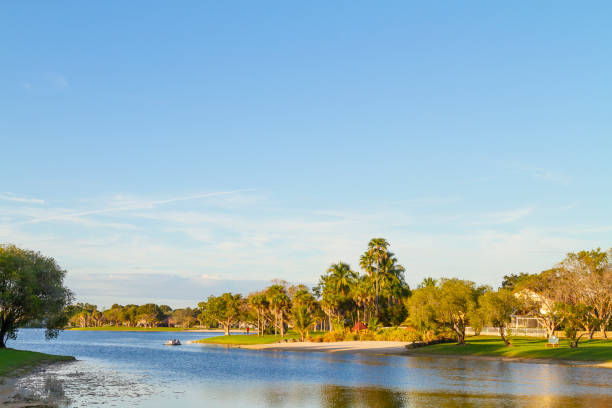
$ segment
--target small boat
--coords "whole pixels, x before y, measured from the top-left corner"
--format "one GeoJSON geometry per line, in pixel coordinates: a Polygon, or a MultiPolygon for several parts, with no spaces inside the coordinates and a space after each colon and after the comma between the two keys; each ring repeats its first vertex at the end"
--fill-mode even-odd
{"type": "Polygon", "coordinates": [[[174,340],[169,340],[164,343],[164,345],[173,346],[181,345],[181,342],[177,339],[172,339],[174,340]]]}

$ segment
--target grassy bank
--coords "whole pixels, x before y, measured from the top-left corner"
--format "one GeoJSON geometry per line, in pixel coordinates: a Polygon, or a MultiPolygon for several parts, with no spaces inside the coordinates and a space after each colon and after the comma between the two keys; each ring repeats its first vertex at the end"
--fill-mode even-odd
{"type": "Polygon", "coordinates": [[[561,360],[590,361],[607,362],[612,361],[612,340],[590,340],[580,341],[578,349],[571,349],[567,340],[561,340],[558,348],[545,348],[548,340],[528,337],[511,338],[512,347],[506,347],[499,337],[475,336],[466,339],[466,345],[462,346],[452,343],[438,344],[416,349],[410,352],[416,354],[459,356],[485,356],[515,358],[531,358],[561,360]]]}
{"type": "Polygon", "coordinates": [[[65,356],[53,355],[29,351],[17,350],[8,348],[6,349],[0,349],[0,376],[9,376],[18,370],[25,370],[36,367],[37,365],[62,361],[72,361],[76,358],[69,356],[65,356]]]}
{"type": "MultiPolygon", "coordinates": [[[[102,326],[98,327],[71,328],[67,330],[88,331],[124,331],[163,332],[177,332],[192,331],[196,331],[199,329],[189,329],[173,327],[158,327],[150,328],[138,327],[116,326],[102,326]]],[[[223,329],[218,331],[223,332],[223,329]]]]}
{"type": "MultiPolygon", "coordinates": [[[[289,332],[284,337],[269,335],[257,336],[256,334],[252,335],[241,335],[219,336],[207,338],[195,341],[193,342],[201,343],[235,345],[246,345],[269,344],[280,342],[283,340],[299,340],[299,336],[297,333],[289,332]]],[[[317,333],[310,333],[313,335],[317,333]]]]}

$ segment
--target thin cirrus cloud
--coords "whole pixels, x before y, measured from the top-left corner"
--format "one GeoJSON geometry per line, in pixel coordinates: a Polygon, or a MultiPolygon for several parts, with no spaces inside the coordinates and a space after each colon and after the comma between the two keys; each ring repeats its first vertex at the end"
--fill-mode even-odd
{"type": "MultiPolygon", "coordinates": [[[[79,210],[6,202],[1,210],[7,222],[0,222],[0,240],[39,250],[54,257],[69,271],[68,282],[79,300],[99,302],[134,302],[135,298],[150,301],[167,297],[169,304],[185,305],[228,290],[246,292],[263,288],[271,278],[281,278],[294,282],[314,283],[331,263],[341,260],[356,267],[369,238],[383,236],[391,241],[393,250],[407,270],[407,281],[414,286],[425,276],[458,276],[495,286],[503,275],[520,271],[536,271],[554,264],[569,250],[593,247],[594,243],[576,235],[572,228],[553,232],[544,226],[528,228],[522,221],[543,208],[528,206],[503,209],[485,208],[476,212],[458,213],[453,199],[435,206],[425,205],[388,204],[385,209],[375,208],[357,210],[346,208],[289,209],[264,195],[255,200],[252,194],[239,194],[247,190],[227,190],[152,200],[128,195],[115,195],[97,209],[79,210]],[[184,205],[183,202],[216,196],[224,197],[202,206],[200,202],[184,205]],[[145,291],[124,290],[144,281],[149,283],[145,291]],[[191,289],[169,294],[166,289],[171,284],[191,289]],[[124,277],[121,282],[106,282],[110,273],[124,277]],[[60,221],[51,228],[41,223],[52,220],[60,221]]],[[[10,199],[38,200],[9,194],[10,199]]],[[[82,202],[100,202],[94,198],[82,202]]]]}
{"type": "Polygon", "coordinates": [[[107,213],[127,211],[142,209],[149,209],[157,206],[176,202],[192,200],[203,198],[227,195],[235,194],[243,192],[254,191],[251,189],[238,189],[238,190],[211,192],[198,194],[189,196],[178,197],[167,199],[142,202],[136,202],[128,205],[91,210],[71,212],[36,218],[22,223],[27,224],[37,223],[49,221],[71,219],[91,215],[95,215],[107,213]]]}
{"type": "Polygon", "coordinates": [[[44,204],[45,202],[44,200],[35,198],[27,197],[20,196],[12,193],[6,192],[4,193],[0,193],[0,200],[20,203],[39,204],[44,204]]]}

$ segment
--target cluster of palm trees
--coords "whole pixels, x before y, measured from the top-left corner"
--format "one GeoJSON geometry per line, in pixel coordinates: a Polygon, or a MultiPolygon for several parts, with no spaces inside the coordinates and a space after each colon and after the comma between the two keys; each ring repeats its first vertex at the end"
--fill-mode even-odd
{"type": "Polygon", "coordinates": [[[314,290],[321,300],[321,306],[327,316],[330,328],[334,322],[343,325],[360,321],[376,321],[386,325],[393,324],[400,324],[406,317],[406,310],[402,300],[410,294],[410,290],[404,279],[404,269],[398,262],[393,253],[389,251],[389,242],[382,238],[374,238],[369,242],[367,251],[360,257],[360,266],[364,273],[360,274],[352,270],[348,264],[340,262],[332,265],[320,279],[314,290]]]}
{"type": "MultiPolygon", "coordinates": [[[[299,333],[313,326],[328,331],[353,325],[359,321],[368,322],[373,325],[397,325],[403,322],[407,316],[404,299],[410,294],[410,290],[404,279],[404,269],[398,262],[393,253],[389,251],[389,242],[382,238],[375,238],[369,242],[367,251],[360,257],[361,274],[351,269],[350,265],[340,262],[331,265],[322,276],[312,292],[304,285],[289,286],[286,282],[278,281],[262,291],[252,293],[244,300],[241,316],[236,315],[233,324],[237,321],[252,322],[258,329],[258,334],[269,333],[284,335],[289,324],[299,333]]],[[[215,321],[224,326],[228,321],[223,313],[210,313],[211,308],[206,305],[217,300],[213,295],[208,302],[203,302],[199,305],[203,315],[208,314],[210,323],[215,321]]]]}

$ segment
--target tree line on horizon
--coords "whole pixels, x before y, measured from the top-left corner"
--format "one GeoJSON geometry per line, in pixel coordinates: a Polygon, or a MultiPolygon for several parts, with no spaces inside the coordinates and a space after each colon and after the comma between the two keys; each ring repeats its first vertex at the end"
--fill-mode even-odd
{"type": "Polygon", "coordinates": [[[486,325],[496,327],[504,344],[511,344],[507,338],[508,326],[513,314],[534,317],[546,331],[547,338],[561,329],[576,348],[582,336],[592,338],[597,329],[605,339],[612,318],[612,249],[606,252],[599,249],[568,254],[566,258],[551,269],[535,274],[526,273],[507,275],[498,289],[457,278],[425,279],[412,291],[404,280],[405,269],[389,249],[390,243],[381,237],[370,241],[360,260],[361,273],[354,271],[347,263],[339,262],[331,265],[313,289],[303,285],[289,285],[286,281],[276,280],[267,288],[247,295],[227,292],[219,296],[210,296],[196,307],[173,310],[167,305],[115,305],[101,312],[94,305],[78,304],[66,308],[71,324],[76,326],[117,325],[150,327],[167,324],[188,328],[198,324],[203,327],[223,327],[226,335],[230,335],[230,328],[249,325],[256,328],[258,334],[273,334],[283,336],[291,326],[304,339],[314,327],[334,333],[343,333],[359,323],[373,331],[382,326],[406,326],[411,336],[401,333],[401,339],[430,341],[442,338],[455,338],[459,344],[464,344],[467,326],[479,333],[486,325]]]}
{"type": "Polygon", "coordinates": [[[290,327],[304,339],[313,328],[329,331],[328,339],[341,339],[351,327],[367,328],[370,334],[382,326],[405,327],[393,332],[394,339],[405,341],[446,339],[453,338],[463,345],[467,326],[479,333],[485,325],[496,327],[503,341],[508,344],[507,329],[513,315],[531,316],[545,328],[547,337],[562,329],[575,347],[584,335],[591,339],[597,330],[606,339],[612,316],[612,250],[604,251],[599,249],[570,253],[554,267],[537,274],[514,274],[506,276],[498,290],[457,278],[425,279],[412,291],[404,280],[405,271],[382,237],[370,241],[360,260],[361,273],[354,271],[348,264],[340,262],[330,266],[314,288],[275,280],[268,288],[246,295],[228,292],[218,296],[210,296],[195,307],[174,310],[166,305],[115,305],[105,310],[98,310],[97,306],[83,303],[72,304],[73,294],[63,283],[66,273],[53,258],[11,245],[0,245],[0,348],[6,347],[6,341],[15,337],[19,327],[32,326],[45,327],[47,336],[52,338],[66,325],[86,327],[111,325],[155,327],[161,325],[172,325],[188,328],[197,324],[203,327],[223,327],[228,335],[231,327],[255,327],[258,334],[273,334],[283,336],[290,327]]]}

